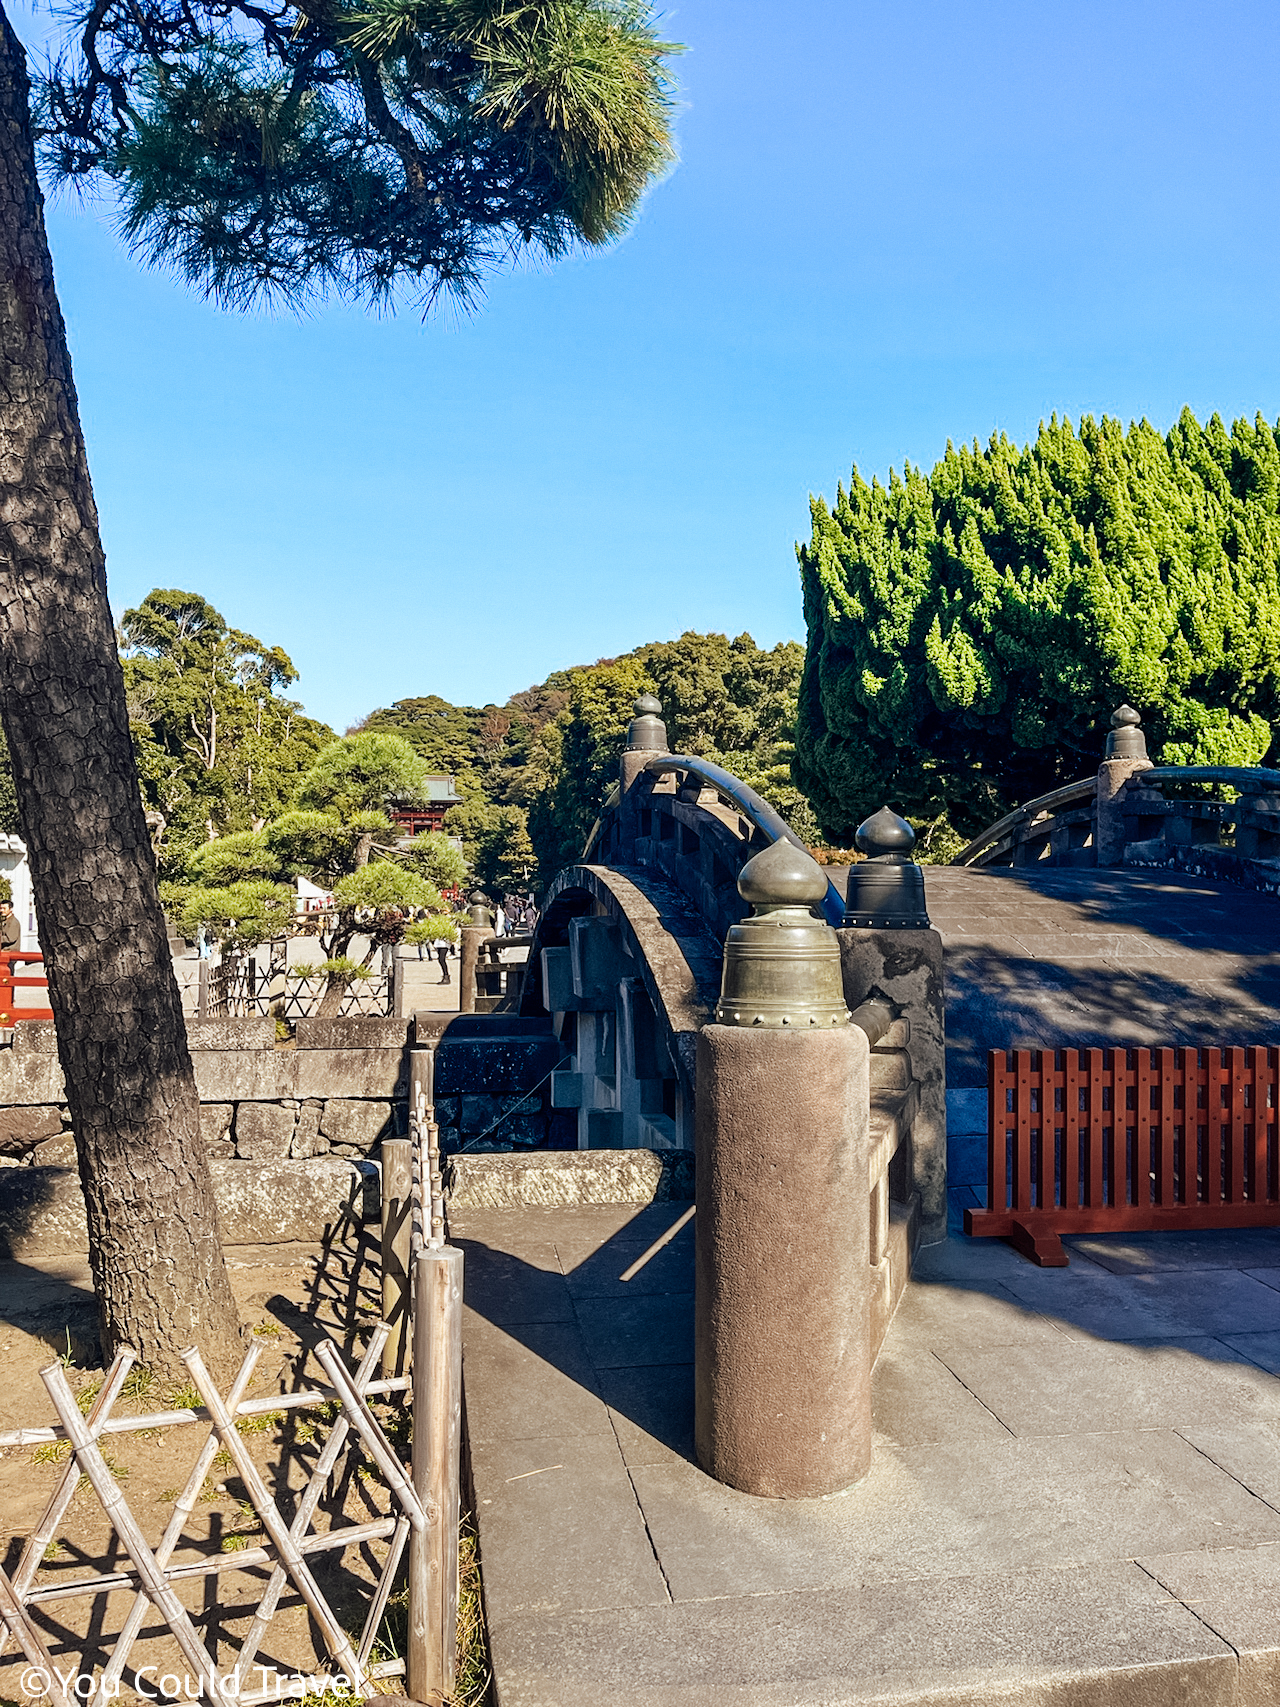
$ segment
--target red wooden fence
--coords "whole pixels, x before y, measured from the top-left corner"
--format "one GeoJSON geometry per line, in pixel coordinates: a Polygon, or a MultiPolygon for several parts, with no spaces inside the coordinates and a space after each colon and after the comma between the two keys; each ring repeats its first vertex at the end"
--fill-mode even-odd
{"type": "Polygon", "coordinates": [[[47,990],[47,980],[44,975],[15,975],[15,965],[43,965],[43,955],[34,951],[0,951],[0,1026],[11,1026],[18,1020],[30,1019],[51,1020],[54,1016],[49,1006],[29,1006],[15,1003],[15,990],[25,988],[47,990]]]}
{"type": "Polygon", "coordinates": [[[1274,1048],[1138,1048],[990,1051],[987,1208],[964,1211],[966,1234],[1005,1237],[1041,1266],[1065,1266],[1061,1234],[1280,1225],[1277,1128],[1280,1049],[1274,1048]]]}

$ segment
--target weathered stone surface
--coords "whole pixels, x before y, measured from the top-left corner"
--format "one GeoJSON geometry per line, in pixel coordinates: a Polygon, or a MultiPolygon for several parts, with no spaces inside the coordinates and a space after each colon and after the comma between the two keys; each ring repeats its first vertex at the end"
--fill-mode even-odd
{"type": "Polygon", "coordinates": [[[298,1020],[296,1028],[296,1049],[301,1050],[318,1049],[336,1051],[359,1049],[387,1050],[404,1048],[408,1041],[411,1022],[406,1018],[367,1016],[352,1016],[332,1019],[306,1018],[298,1020]]]}
{"type": "Polygon", "coordinates": [[[329,1140],[319,1134],[319,1126],[324,1104],[319,1099],[310,1099],[303,1103],[299,1110],[290,1150],[291,1158],[304,1159],[327,1153],[329,1149],[329,1140]]]}
{"type": "Polygon", "coordinates": [[[57,1050],[56,1029],[54,1021],[24,1021],[13,1028],[13,1050],[20,1055],[39,1054],[56,1056],[57,1050]]]}
{"type": "Polygon", "coordinates": [[[586,1204],[641,1204],[692,1199],[693,1157],[691,1152],[616,1151],[598,1150],[452,1156],[450,1211],[586,1204]]]}
{"type": "Polygon", "coordinates": [[[352,1201],[362,1213],[363,1183],[360,1172],[350,1163],[330,1158],[318,1158],[307,1162],[279,1161],[264,1163],[234,1161],[210,1163],[224,1242],[231,1244],[268,1244],[317,1241],[327,1227],[339,1223],[352,1201]]]}
{"type": "Polygon", "coordinates": [[[62,1129],[61,1110],[56,1106],[0,1108],[0,1154],[18,1156],[27,1154],[41,1142],[58,1134],[62,1129]]]}
{"type": "Polygon", "coordinates": [[[362,1152],[369,1150],[382,1136],[393,1135],[390,1103],[378,1101],[331,1100],[325,1104],[319,1127],[321,1134],[333,1144],[353,1145],[362,1152]]]}
{"type": "Polygon", "coordinates": [[[235,1111],[234,1104],[228,1102],[202,1103],[200,1110],[200,1130],[202,1138],[209,1144],[223,1144],[231,1141],[233,1120],[235,1111]]]}
{"type": "MultiPolygon", "coordinates": [[[[40,1052],[26,1053],[11,1047],[0,1051],[0,1106],[48,1105],[65,1101],[65,1083],[57,1055],[40,1052]]],[[[17,1030],[20,1034],[24,1028],[18,1026],[17,1030]]]]}
{"type": "Polygon", "coordinates": [[[455,1038],[448,1033],[439,1048],[435,1073],[436,1095],[500,1095],[530,1091],[566,1056],[560,1041],[549,1033],[542,1035],[513,1036],[504,1034],[455,1038]]]}
{"type": "Polygon", "coordinates": [[[77,1155],[74,1133],[68,1131],[59,1133],[37,1145],[32,1157],[33,1165],[41,1167],[65,1167],[73,1169],[77,1168],[77,1155]]]}
{"type": "Polygon", "coordinates": [[[936,930],[840,929],[839,934],[846,1003],[853,1009],[874,991],[902,1009],[909,1021],[910,1033],[906,1053],[920,1095],[911,1133],[915,1189],[921,1194],[922,1238],[928,1244],[946,1237],[946,1072],[942,938],[936,930]]]}
{"type": "Polygon", "coordinates": [[[202,1102],[268,1101],[298,1097],[298,1063],[302,1058],[297,1051],[221,1051],[193,1050],[192,1055],[198,1094],[202,1102]]]}
{"type": "Polygon", "coordinates": [[[719,1481],[750,1494],[786,1501],[819,1497],[847,1489],[866,1475],[871,1460],[870,1287],[868,1198],[868,1047],[865,1034],[854,1025],[801,1032],[711,1024],[698,1039],[696,1289],[696,1437],[699,1464],[719,1481]]]}
{"type": "Polygon", "coordinates": [[[76,1169],[60,1167],[13,1167],[0,1170],[0,1256],[17,1259],[36,1254],[88,1251],[88,1234],[83,1200],[76,1169]]]}
{"type": "Polygon", "coordinates": [[[296,1122],[296,1105],[291,1102],[283,1104],[265,1103],[243,1103],[237,1109],[235,1121],[236,1154],[241,1160],[261,1162],[287,1158],[296,1122]]]}
{"type": "Polygon", "coordinates": [[[404,1095],[407,1081],[403,1049],[353,1049],[341,1050],[308,1049],[295,1051],[291,1058],[296,1064],[296,1095],[305,1098],[388,1098],[404,1095]]]}
{"type": "Polygon", "coordinates": [[[189,1018],[186,1023],[188,1046],[193,1051],[224,1051],[228,1052],[274,1050],[276,1039],[275,1021],[271,1017],[251,1016],[242,1018],[226,1017],[199,1019],[189,1018]]]}

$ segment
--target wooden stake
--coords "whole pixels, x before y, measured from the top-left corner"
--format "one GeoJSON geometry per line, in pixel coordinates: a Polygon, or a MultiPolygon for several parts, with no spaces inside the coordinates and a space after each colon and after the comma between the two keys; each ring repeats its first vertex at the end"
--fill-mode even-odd
{"type": "Polygon", "coordinates": [[[406,1367],[411,1344],[408,1328],[410,1317],[410,1253],[412,1229],[412,1140],[407,1139],[383,1139],[381,1146],[382,1178],[382,1318],[390,1330],[383,1349],[383,1373],[389,1376],[401,1374],[406,1367]]]}
{"type": "Polygon", "coordinates": [[[455,1683],[460,1497],[463,1251],[448,1246],[422,1252],[417,1259],[415,1279],[413,1484],[429,1518],[426,1529],[411,1536],[409,1572],[408,1695],[418,1702],[452,1695],[455,1683]]]}

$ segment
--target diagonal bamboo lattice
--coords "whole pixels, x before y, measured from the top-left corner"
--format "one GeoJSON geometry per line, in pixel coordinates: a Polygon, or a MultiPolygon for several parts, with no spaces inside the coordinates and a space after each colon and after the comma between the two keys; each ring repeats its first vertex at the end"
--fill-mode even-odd
{"type": "Polygon", "coordinates": [[[367,1401],[372,1392],[405,1391],[406,1379],[374,1380],[389,1326],[379,1323],[353,1375],[331,1341],[316,1350],[331,1386],[262,1400],[244,1399],[261,1347],[251,1346],[225,1400],[194,1349],[182,1355],[203,1407],[122,1419],[110,1416],[135,1359],[128,1349],[118,1354],[88,1415],[82,1415],[60,1363],[40,1370],[60,1425],[0,1435],[0,1446],[65,1438],[73,1454],[40,1522],[28,1540],[11,1578],[0,1567],[0,1657],[14,1638],[30,1664],[46,1676],[55,1707],[77,1707],[66,1695],[32,1610],[51,1603],[133,1588],[136,1595],[88,1707],[103,1707],[115,1695],[148,1611],[157,1612],[216,1707],[252,1707],[298,1693],[292,1679],[252,1691],[241,1686],[253,1667],[261,1642],[289,1583],[305,1602],[329,1654],[354,1692],[366,1693],[373,1679],[402,1674],[404,1659],[371,1663],[372,1650],[410,1532],[438,1524],[441,1515],[424,1507],[367,1401]],[[150,1546],[98,1444],[103,1434],[149,1430],[206,1420],[210,1426],[158,1546],[150,1546]],[[235,1426],[238,1417],[335,1403],[340,1411],[288,1523],[235,1426]],[[263,1545],[228,1554],[174,1557],[209,1471],[220,1448],[231,1457],[266,1537],[263,1545]],[[180,1582],[263,1568],[272,1569],[234,1663],[220,1665],[196,1629],[174,1586],[180,1582]],[[130,1562],[130,1567],[67,1581],[39,1582],[40,1566],[82,1478],[88,1481],[130,1562]],[[390,1540],[358,1643],[353,1641],[331,1609],[307,1562],[311,1555],[377,1540],[390,1540]],[[315,1532],[312,1521],[342,1452],[353,1432],[384,1478],[395,1509],[392,1516],[315,1532]]]}

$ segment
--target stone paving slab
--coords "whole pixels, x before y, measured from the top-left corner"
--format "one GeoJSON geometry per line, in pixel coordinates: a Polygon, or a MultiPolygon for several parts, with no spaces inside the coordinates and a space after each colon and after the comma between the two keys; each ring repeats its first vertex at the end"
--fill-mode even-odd
{"type": "Polygon", "coordinates": [[[1274,1707],[1274,1697],[1254,1687],[1241,1690],[1241,1668],[1231,1647],[1141,1566],[1127,1562],[1100,1570],[1054,1569],[917,1582],[871,1583],[833,1590],[687,1603],[677,1607],[495,1620],[490,1637],[503,1707],[907,1707],[995,1707],[995,1703],[1043,1707],[1274,1707]]]}
{"type": "Polygon", "coordinates": [[[1106,1046],[1115,1043],[1277,1043],[1280,990],[1280,897],[1265,896],[1215,880],[1168,872],[925,867],[926,900],[931,920],[944,939],[949,1088],[976,1088],[985,1084],[987,1050],[1004,1047],[1106,1046]]]}
{"type": "Polygon", "coordinates": [[[1250,1234],[1193,1235],[1165,1262],[1144,1240],[1089,1240],[1066,1270],[1036,1270],[1002,1242],[953,1239],[923,1250],[878,1362],[874,1385],[876,1444],[871,1474],[856,1488],[826,1501],[759,1501],[712,1482],[693,1462],[690,1342],[692,1239],[682,1233],[636,1295],[617,1276],[682,1210],[677,1203],[648,1210],[506,1211],[464,1221],[472,1245],[464,1344],[467,1411],[499,1707],[700,1703],[774,1707],[1017,1703],[1017,1707],[1275,1706],[1276,1654],[1265,1611],[1280,1544],[1280,1383],[1268,1370],[1280,1333],[1274,1242],[1250,1234]],[[537,1320],[552,1280],[553,1250],[574,1319],[537,1320]],[[1235,1315],[1238,1332],[1189,1331],[1225,1322],[1235,1315]]]}

